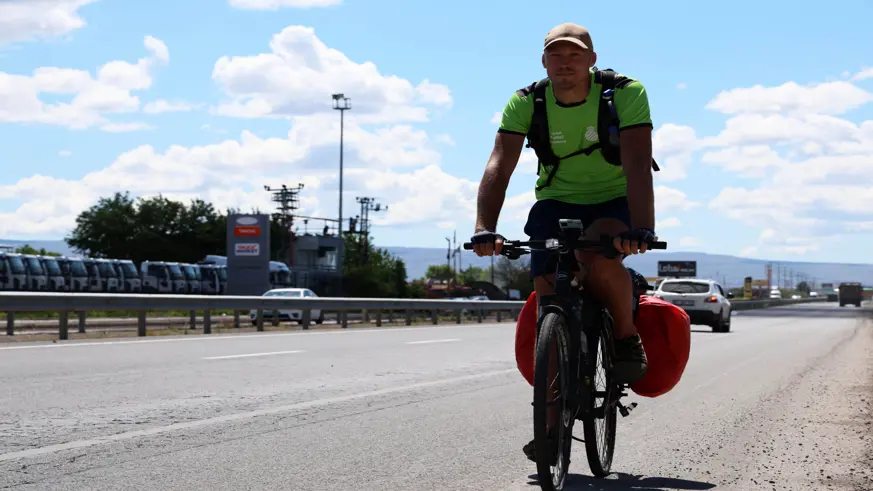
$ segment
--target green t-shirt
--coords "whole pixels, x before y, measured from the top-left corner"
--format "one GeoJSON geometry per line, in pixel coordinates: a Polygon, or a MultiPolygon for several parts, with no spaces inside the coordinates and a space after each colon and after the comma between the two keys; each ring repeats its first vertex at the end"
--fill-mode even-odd
{"type": "MultiPolygon", "coordinates": [[[[626,179],[622,167],[609,164],[598,150],[588,155],[581,154],[561,161],[550,186],[536,192],[537,200],[552,199],[575,204],[593,204],[603,202],[626,195],[626,179]]],[[[598,143],[597,124],[601,85],[594,82],[594,73],[592,69],[590,94],[586,101],[570,105],[563,105],[556,101],[551,84],[546,88],[547,103],[546,107],[552,148],[556,156],[561,157],[598,143]]],[[[615,90],[614,99],[620,122],[620,129],[643,125],[652,125],[648,100],[644,86],[637,80],[615,90]]],[[[514,93],[505,107],[502,116],[499,131],[526,135],[533,116],[533,93],[524,96],[514,93]]],[[[541,167],[536,186],[544,184],[549,173],[541,167]]]]}

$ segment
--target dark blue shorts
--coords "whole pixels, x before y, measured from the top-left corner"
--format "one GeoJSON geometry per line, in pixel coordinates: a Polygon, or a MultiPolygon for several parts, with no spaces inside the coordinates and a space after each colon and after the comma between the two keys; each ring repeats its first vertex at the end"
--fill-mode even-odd
{"type": "MultiPolygon", "coordinates": [[[[596,220],[604,218],[614,218],[631,227],[629,206],[626,197],[621,197],[606,202],[588,205],[582,205],[572,204],[550,199],[537,201],[531,209],[523,232],[533,240],[541,240],[558,237],[560,232],[559,219],[577,219],[582,221],[583,227],[587,228],[596,220]]],[[[554,273],[557,267],[557,255],[549,252],[533,251],[530,255],[531,278],[554,273]]]]}

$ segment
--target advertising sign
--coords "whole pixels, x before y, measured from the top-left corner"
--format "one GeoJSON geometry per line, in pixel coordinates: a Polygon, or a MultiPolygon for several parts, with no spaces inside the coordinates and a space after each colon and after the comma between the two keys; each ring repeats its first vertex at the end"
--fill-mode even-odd
{"type": "Polygon", "coordinates": [[[752,291],[753,281],[751,276],[744,278],[744,299],[749,300],[753,299],[753,289],[752,291]]]}
{"type": "Polygon", "coordinates": [[[260,244],[256,243],[235,243],[234,254],[237,256],[256,256],[260,255],[260,244]]]}
{"type": "Polygon", "coordinates": [[[259,296],[270,289],[269,267],[270,253],[270,216],[265,214],[228,215],[227,228],[227,294],[232,295],[242,295],[259,296]]]}
{"type": "Polygon", "coordinates": [[[658,275],[662,277],[671,277],[675,278],[688,277],[695,277],[697,274],[696,261],[658,261],[658,275]]]}

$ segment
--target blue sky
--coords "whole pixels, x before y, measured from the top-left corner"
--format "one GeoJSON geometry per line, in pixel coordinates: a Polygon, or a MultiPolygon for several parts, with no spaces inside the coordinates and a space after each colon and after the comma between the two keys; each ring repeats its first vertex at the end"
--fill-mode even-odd
{"type": "MultiPolygon", "coordinates": [[[[656,175],[658,230],[671,248],[781,260],[870,262],[862,245],[873,240],[873,56],[867,31],[873,8],[868,1],[831,2],[828,9],[787,8],[774,2],[691,3],[687,2],[632,3],[598,12],[597,6],[557,0],[532,10],[529,2],[398,2],[343,0],[204,0],[135,2],[115,0],[0,1],[0,160],[0,238],[61,238],[73,226],[75,216],[101,196],[128,189],[136,195],[166,194],[181,199],[201,197],[222,206],[270,206],[262,185],[305,183],[302,213],[336,217],[339,118],[328,95],[341,91],[353,99],[346,126],[345,216],[357,208],[355,196],[373,196],[390,208],[375,216],[374,239],[377,244],[442,247],[455,229],[461,241],[472,231],[476,188],[495,135],[494,117],[514,90],[545,76],[539,61],[543,37],[551,26],[569,20],[589,27],[601,65],[640,79],[648,90],[655,126],[655,155],[664,170],[656,175]],[[164,100],[182,110],[155,112],[149,104],[164,100]],[[260,3],[289,5],[266,10],[241,7],[260,3]]],[[[510,184],[499,231],[520,237],[535,178],[528,155],[510,184]]]]}

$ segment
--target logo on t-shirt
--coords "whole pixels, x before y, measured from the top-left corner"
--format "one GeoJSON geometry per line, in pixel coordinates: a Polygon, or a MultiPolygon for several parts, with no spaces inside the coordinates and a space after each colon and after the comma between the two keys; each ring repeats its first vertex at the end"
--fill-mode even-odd
{"type": "Polygon", "coordinates": [[[589,126],[586,131],[585,134],[585,139],[591,142],[597,142],[599,139],[596,128],[592,126],[589,126]]]}
{"type": "Polygon", "coordinates": [[[565,137],[561,131],[550,131],[550,143],[554,145],[557,144],[563,144],[567,143],[565,137]]]}

